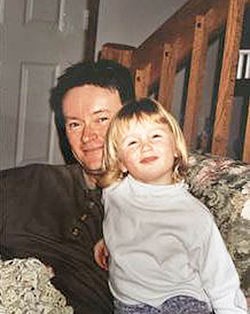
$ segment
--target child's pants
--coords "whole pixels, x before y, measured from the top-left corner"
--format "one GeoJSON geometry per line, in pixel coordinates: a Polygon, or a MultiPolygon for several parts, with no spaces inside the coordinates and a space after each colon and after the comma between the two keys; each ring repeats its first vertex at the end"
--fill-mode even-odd
{"type": "Polygon", "coordinates": [[[123,303],[118,300],[114,300],[114,314],[210,314],[210,311],[208,307],[207,303],[188,296],[177,296],[169,299],[164,302],[160,307],[156,308],[146,304],[132,305],[127,305],[123,303]]]}

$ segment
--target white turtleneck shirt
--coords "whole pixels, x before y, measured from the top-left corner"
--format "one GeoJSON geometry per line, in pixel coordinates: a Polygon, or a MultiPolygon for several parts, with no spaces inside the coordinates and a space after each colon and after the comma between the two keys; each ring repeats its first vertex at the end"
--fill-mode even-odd
{"type": "Polygon", "coordinates": [[[121,181],[103,190],[103,196],[105,215],[103,225],[104,239],[110,253],[109,274],[109,285],[114,296],[119,300],[129,305],[144,303],[156,307],[160,305],[169,298],[179,295],[190,296],[206,302],[212,306],[216,313],[226,314],[237,313],[247,313],[245,299],[239,287],[239,280],[236,270],[210,212],[202,203],[188,192],[187,187],[184,183],[165,185],[153,185],[140,182],[129,175],[121,181]]]}

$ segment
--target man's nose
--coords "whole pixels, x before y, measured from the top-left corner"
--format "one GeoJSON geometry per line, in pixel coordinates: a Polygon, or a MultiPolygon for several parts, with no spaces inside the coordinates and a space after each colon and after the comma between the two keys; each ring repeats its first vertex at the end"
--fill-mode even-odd
{"type": "Polygon", "coordinates": [[[83,129],[81,139],[82,142],[85,143],[89,142],[97,138],[97,134],[95,128],[90,124],[86,124],[84,128],[83,129]]]}

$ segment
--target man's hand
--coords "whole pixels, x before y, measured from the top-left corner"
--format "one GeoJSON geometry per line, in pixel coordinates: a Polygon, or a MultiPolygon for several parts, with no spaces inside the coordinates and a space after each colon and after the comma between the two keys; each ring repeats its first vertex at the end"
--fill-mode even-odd
{"type": "Polygon", "coordinates": [[[96,262],[102,269],[107,271],[108,269],[108,265],[109,253],[103,239],[101,239],[95,244],[94,249],[94,257],[96,262]]]}

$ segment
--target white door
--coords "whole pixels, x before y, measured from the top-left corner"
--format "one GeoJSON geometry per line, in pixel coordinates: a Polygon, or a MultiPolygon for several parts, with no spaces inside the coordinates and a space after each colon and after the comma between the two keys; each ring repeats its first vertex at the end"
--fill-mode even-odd
{"type": "Polygon", "coordinates": [[[50,88],[54,85],[57,76],[68,66],[83,59],[85,40],[85,30],[87,26],[87,0],[0,0],[0,169],[23,165],[36,162],[55,163],[64,163],[60,152],[52,115],[48,101],[50,88]]]}

